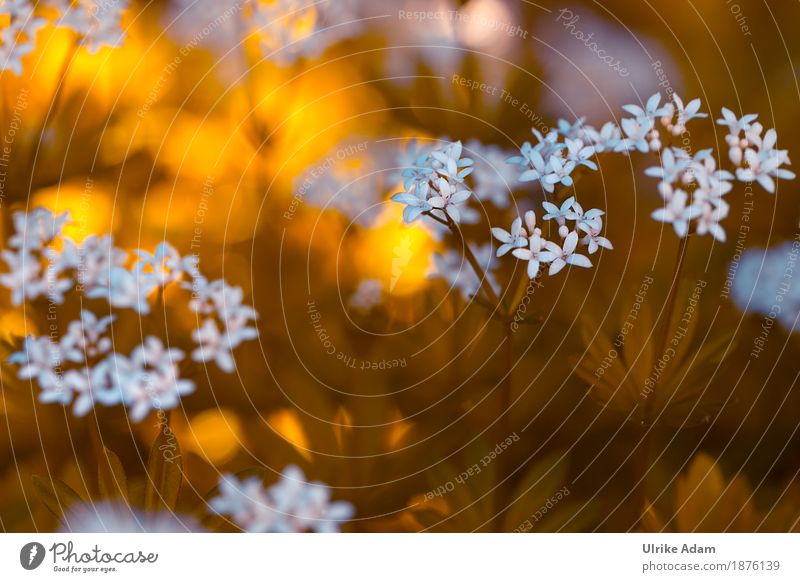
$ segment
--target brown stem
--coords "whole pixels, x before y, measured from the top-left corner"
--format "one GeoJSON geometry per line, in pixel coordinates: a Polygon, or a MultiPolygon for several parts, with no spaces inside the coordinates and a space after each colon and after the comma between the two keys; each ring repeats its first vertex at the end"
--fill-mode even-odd
{"type": "Polygon", "coordinates": [[[463,254],[472,268],[479,280],[482,288],[492,303],[500,313],[504,313],[498,296],[491,284],[486,273],[474,255],[457,224],[448,217],[446,223],[461,245],[463,254]]]}

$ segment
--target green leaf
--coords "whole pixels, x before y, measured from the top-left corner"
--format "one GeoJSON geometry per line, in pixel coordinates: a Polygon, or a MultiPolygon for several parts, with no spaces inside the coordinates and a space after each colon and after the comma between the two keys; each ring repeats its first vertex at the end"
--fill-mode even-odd
{"type": "Polygon", "coordinates": [[[127,477],[121,461],[115,453],[106,447],[103,447],[103,453],[99,461],[98,468],[98,484],[101,495],[105,498],[122,498],[127,500],[128,496],[127,477]]]}
{"type": "Polygon", "coordinates": [[[33,476],[32,479],[35,491],[38,497],[50,512],[63,522],[64,515],[66,509],[75,503],[79,503],[83,501],[79,494],[62,481],[51,477],[46,479],[39,476],[33,476]]]}
{"type": "Polygon", "coordinates": [[[153,511],[168,510],[173,510],[176,504],[183,476],[181,454],[177,439],[165,423],[159,432],[151,448],[148,460],[147,481],[145,493],[145,509],[153,511]]]}

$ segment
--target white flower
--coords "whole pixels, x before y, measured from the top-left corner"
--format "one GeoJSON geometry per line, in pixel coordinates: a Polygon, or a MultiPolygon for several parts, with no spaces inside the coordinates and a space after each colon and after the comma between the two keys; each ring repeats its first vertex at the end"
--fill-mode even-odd
{"type": "MultiPolygon", "coordinates": [[[[123,401],[122,390],[117,381],[117,376],[127,373],[131,366],[128,359],[115,354],[92,368],[86,367],[79,370],[69,370],[64,375],[64,383],[71,392],[70,397],[74,396],[73,407],[73,414],[77,417],[83,417],[98,403],[107,406],[117,405],[123,401]]],[[[67,404],[69,400],[62,403],[67,404]]]]}
{"type": "Polygon", "coordinates": [[[602,226],[602,220],[599,218],[604,215],[604,211],[595,208],[584,212],[582,207],[577,201],[573,201],[570,210],[564,215],[567,220],[575,221],[577,227],[585,226],[599,230],[602,226]]]}
{"type": "Polygon", "coordinates": [[[304,474],[299,467],[290,464],[283,472],[278,482],[265,490],[257,476],[242,480],[231,474],[222,475],[219,485],[219,495],[209,502],[211,509],[220,514],[230,515],[238,527],[247,532],[254,533],[276,532],[285,533],[296,533],[311,531],[330,533],[339,531],[342,523],[352,518],[355,512],[353,505],[345,501],[330,502],[330,488],[322,482],[307,482],[304,474]]]}
{"type": "Polygon", "coordinates": [[[403,218],[406,223],[410,223],[417,219],[423,212],[430,212],[433,208],[427,199],[430,188],[428,182],[423,182],[412,186],[409,191],[396,194],[391,198],[393,201],[407,205],[403,210],[403,218]]]}
{"type": "Polygon", "coordinates": [[[318,481],[307,482],[303,471],[295,465],[289,465],[284,470],[278,483],[272,486],[269,491],[277,509],[282,515],[283,529],[285,533],[308,531],[314,531],[318,533],[335,533],[339,531],[342,523],[352,518],[355,512],[353,505],[345,501],[330,502],[330,487],[318,481]]]}
{"type": "Polygon", "coordinates": [[[179,378],[177,363],[183,359],[184,355],[182,351],[174,348],[166,349],[160,339],[154,336],[148,336],[143,344],[133,350],[130,360],[134,370],[134,374],[120,382],[123,388],[124,400],[133,421],[138,422],[145,418],[151,409],[160,409],[169,410],[177,407],[180,402],[180,397],[192,393],[196,387],[193,382],[179,378]]]}
{"type": "Polygon", "coordinates": [[[643,153],[650,151],[650,145],[648,138],[653,130],[654,124],[653,120],[648,117],[644,119],[622,118],[621,123],[622,129],[627,137],[618,144],[616,151],[627,151],[635,149],[643,153]]]}
{"type": "Polygon", "coordinates": [[[59,370],[63,360],[59,346],[46,336],[39,337],[29,336],[24,341],[23,350],[12,354],[8,359],[9,363],[21,366],[16,376],[21,379],[35,379],[39,385],[44,391],[40,397],[41,402],[69,402],[70,396],[64,389],[59,370]]]}
{"type": "MultiPolygon", "coordinates": [[[[525,161],[525,167],[527,168],[519,177],[519,182],[525,182],[537,180],[542,180],[550,171],[549,163],[545,162],[544,158],[540,152],[534,149],[524,149],[524,145],[522,151],[525,161]]],[[[518,157],[511,157],[508,161],[519,159],[518,157]]],[[[526,142],[526,145],[531,145],[526,142]]]]}
{"type": "Polygon", "coordinates": [[[140,250],[135,251],[139,258],[134,267],[135,272],[153,273],[158,286],[165,286],[171,282],[180,281],[186,274],[190,279],[197,274],[197,257],[193,255],[182,257],[175,248],[164,241],[157,246],[153,254],[140,250]]]}
{"type": "Polygon", "coordinates": [[[672,125],[672,111],[667,115],[663,116],[662,121],[663,125],[674,135],[680,135],[685,132],[687,123],[692,119],[708,117],[707,114],[698,112],[702,102],[698,98],[692,99],[685,107],[682,100],[677,93],[673,93],[672,96],[674,102],[677,115],[676,123],[672,125]]]}
{"type": "Polygon", "coordinates": [[[102,500],[89,503],[78,503],[71,505],[64,516],[62,532],[79,533],[171,533],[200,532],[205,531],[193,517],[167,511],[153,512],[144,512],[130,507],[126,502],[102,500]]]}
{"type": "Polygon", "coordinates": [[[437,188],[435,194],[428,199],[428,203],[433,207],[432,213],[445,219],[448,217],[456,223],[460,221],[460,214],[457,205],[467,201],[472,193],[458,183],[452,183],[444,178],[439,178],[437,182],[437,188]]]}
{"type": "Polygon", "coordinates": [[[669,200],[667,200],[665,207],[657,210],[652,213],[652,218],[657,221],[672,224],[677,235],[682,238],[686,236],[688,232],[688,223],[695,218],[702,212],[701,208],[695,205],[687,206],[688,195],[684,190],[676,189],[669,200]]]}
{"type": "Polygon", "coordinates": [[[89,54],[95,54],[104,46],[115,48],[121,46],[127,34],[121,28],[121,21],[122,13],[128,8],[128,0],[77,0],[73,2],[69,0],[62,0],[64,4],[62,17],[56,22],[56,26],[69,28],[77,34],[80,44],[87,46],[89,54]]]}
{"type": "Polygon", "coordinates": [[[744,160],[746,167],[737,169],[736,175],[739,180],[745,182],[757,181],[764,189],[771,193],[775,192],[775,184],[773,178],[788,179],[795,179],[795,174],[787,169],[779,167],[789,162],[787,150],[776,150],[777,134],[774,129],[769,129],[762,139],[758,136],[753,136],[752,140],[755,141],[758,151],[748,147],[744,152],[744,160]]]}
{"type": "Polygon", "coordinates": [[[622,109],[635,116],[636,121],[640,124],[649,124],[652,129],[654,121],[672,112],[671,104],[665,104],[665,106],[659,107],[661,99],[660,93],[656,93],[651,96],[646,103],[644,109],[637,105],[624,105],[622,109]]]}
{"type": "Polygon", "coordinates": [[[9,70],[19,77],[23,73],[21,58],[28,54],[34,49],[36,36],[39,29],[46,25],[46,19],[34,17],[35,3],[30,0],[5,0],[0,6],[0,17],[7,14],[8,24],[0,34],[0,70],[9,70]]]}
{"type": "Polygon", "coordinates": [[[544,249],[546,242],[540,235],[529,237],[528,244],[529,248],[515,248],[512,254],[519,259],[524,261],[528,261],[527,272],[530,279],[534,279],[537,275],[541,264],[551,262],[556,257],[552,252],[544,249]]]}
{"type": "Polygon", "coordinates": [[[328,47],[342,39],[360,32],[362,26],[357,12],[358,4],[350,0],[321,0],[317,2],[309,2],[305,0],[275,0],[271,2],[251,2],[253,28],[258,34],[264,54],[281,66],[289,66],[301,57],[315,58],[328,47]]]}
{"type": "Polygon", "coordinates": [[[600,247],[605,248],[609,250],[613,250],[613,246],[608,239],[600,235],[602,228],[602,219],[598,217],[592,222],[582,222],[577,224],[578,228],[587,234],[581,241],[583,245],[587,246],[589,254],[593,254],[597,252],[600,247]]]}
{"type": "Polygon", "coordinates": [[[575,202],[575,198],[571,196],[564,201],[559,207],[552,203],[546,201],[541,204],[548,213],[543,216],[543,220],[548,220],[555,219],[560,226],[564,225],[566,220],[570,218],[572,214],[572,207],[575,202]]]}
{"type": "MultiPolygon", "coordinates": [[[[526,246],[528,233],[522,226],[522,218],[518,217],[513,221],[509,232],[497,227],[491,228],[492,236],[502,243],[495,255],[499,258],[514,249],[526,246]]],[[[526,215],[526,221],[532,233],[535,227],[535,215],[531,210],[526,215]]]]}
{"type": "Polygon", "coordinates": [[[108,284],[104,286],[97,286],[85,293],[88,298],[104,298],[114,307],[133,309],[140,314],[148,314],[150,310],[148,296],[158,286],[154,275],[135,271],[133,272],[121,267],[111,267],[108,284]]]}
{"type": "Polygon", "coordinates": [[[597,167],[596,163],[590,160],[590,158],[595,155],[595,148],[589,145],[585,145],[583,141],[579,139],[572,140],[567,138],[565,142],[567,146],[567,155],[569,160],[575,163],[576,167],[582,165],[596,171],[597,167]]]}
{"type": "Polygon", "coordinates": [[[0,276],[0,284],[11,290],[12,294],[12,304],[21,305],[26,299],[32,300],[46,293],[46,286],[41,278],[41,264],[36,256],[21,250],[14,252],[5,249],[1,255],[10,271],[0,276]]]}
{"type": "Polygon", "coordinates": [[[683,154],[683,150],[674,147],[665,149],[661,155],[661,166],[653,166],[645,170],[645,175],[658,178],[663,182],[667,184],[671,184],[677,182],[690,165],[690,161],[683,154]]]}
{"type": "Polygon", "coordinates": [[[577,119],[573,124],[564,119],[558,119],[557,126],[554,131],[562,136],[567,140],[582,139],[584,130],[583,125],[586,119],[585,116],[577,119]]]}
{"type": "Polygon", "coordinates": [[[55,215],[47,209],[38,207],[27,213],[23,212],[14,212],[13,219],[15,233],[10,237],[9,242],[10,247],[27,251],[41,250],[48,244],[61,235],[64,227],[69,221],[69,213],[65,212],[59,215],[55,215]]]}
{"type": "Polygon", "coordinates": [[[456,141],[440,149],[432,151],[430,155],[429,163],[432,169],[442,176],[453,182],[462,183],[466,177],[473,171],[473,160],[469,158],[461,158],[463,148],[460,141],[456,141]]]}
{"type": "MultiPolygon", "coordinates": [[[[574,231],[567,234],[562,247],[550,241],[545,242],[545,247],[552,255],[552,261],[548,273],[551,277],[559,272],[568,264],[575,266],[586,268],[592,268],[592,263],[588,258],[575,252],[578,242],[578,233],[574,231]]],[[[550,259],[550,254],[545,258],[550,259]]]]}
{"type": "Polygon", "coordinates": [[[232,354],[233,347],[227,339],[234,339],[220,331],[219,327],[213,319],[205,319],[202,326],[192,331],[192,340],[199,345],[193,351],[191,356],[194,361],[201,362],[214,361],[220,369],[229,373],[234,372],[235,366],[232,354]]]}
{"type": "Polygon", "coordinates": [[[586,126],[584,131],[587,141],[593,145],[597,153],[602,153],[610,151],[616,151],[620,145],[622,138],[621,130],[619,126],[612,122],[606,122],[599,131],[591,126],[586,126]]]}
{"type": "Polygon", "coordinates": [[[66,335],[61,337],[60,346],[64,359],[71,362],[82,363],[89,359],[108,352],[112,346],[111,338],[102,336],[114,320],[115,316],[108,316],[98,319],[94,313],[85,309],[81,311],[81,320],[70,322],[66,335]]]}
{"type": "Polygon", "coordinates": [[[50,258],[56,266],[61,264],[61,268],[73,268],[77,270],[77,283],[83,288],[86,293],[100,287],[108,286],[112,269],[118,267],[123,268],[128,259],[128,252],[114,246],[114,241],[111,235],[98,236],[90,234],[80,245],[76,245],[70,239],[65,239],[63,251],[50,258]]]}
{"type": "Polygon", "coordinates": [[[351,296],[349,300],[349,305],[358,311],[367,312],[380,303],[382,299],[384,286],[380,280],[376,279],[364,279],[360,281],[356,290],[351,296]]]}
{"type": "Polygon", "coordinates": [[[252,477],[242,480],[231,474],[225,474],[220,479],[218,487],[220,495],[210,500],[209,505],[211,509],[217,513],[231,516],[236,525],[246,532],[251,533],[260,533],[275,532],[281,517],[274,508],[268,493],[263,487],[259,478],[252,477]]]}
{"type": "Polygon", "coordinates": [[[555,184],[560,183],[564,186],[568,187],[573,185],[573,180],[570,175],[576,166],[576,162],[571,160],[563,160],[559,155],[554,155],[550,157],[548,164],[550,169],[550,173],[544,176],[542,180],[543,188],[548,192],[553,192],[555,184]]]}
{"type": "Polygon", "coordinates": [[[728,216],[729,206],[725,203],[716,207],[707,203],[702,205],[701,212],[697,218],[696,227],[696,234],[701,235],[709,233],[717,240],[724,243],[726,240],[726,235],[724,229],[720,226],[719,222],[728,216]]]}

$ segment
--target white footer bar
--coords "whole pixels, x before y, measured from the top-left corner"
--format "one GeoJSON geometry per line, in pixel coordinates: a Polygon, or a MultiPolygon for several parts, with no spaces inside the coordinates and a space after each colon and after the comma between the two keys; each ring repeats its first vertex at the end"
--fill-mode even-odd
{"type": "Polygon", "coordinates": [[[344,534],[325,535],[163,534],[4,534],[0,538],[0,580],[98,579],[119,581],[166,580],[224,580],[272,580],[381,581],[436,580],[612,580],[619,582],[631,580],[739,580],[800,581],[800,534],[344,534]]]}

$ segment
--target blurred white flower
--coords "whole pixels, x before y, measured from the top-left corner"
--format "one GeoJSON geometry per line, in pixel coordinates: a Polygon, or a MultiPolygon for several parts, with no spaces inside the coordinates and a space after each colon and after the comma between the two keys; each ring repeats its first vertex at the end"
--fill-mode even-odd
{"type": "MultiPolygon", "coordinates": [[[[428,276],[433,279],[442,278],[466,300],[468,300],[477,293],[481,285],[481,281],[459,251],[449,249],[442,253],[434,253],[434,265],[428,276]]],[[[487,243],[474,249],[473,253],[479,265],[482,269],[490,284],[495,288],[496,282],[491,270],[495,262],[492,244],[487,243]]]]}
{"type": "Polygon", "coordinates": [[[255,1],[251,3],[252,15],[251,28],[258,34],[265,56],[282,66],[290,65],[300,58],[316,58],[327,48],[343,39],[360,34],[362,29],[356,2],[351,0],[274,0],[270,2],[255,1]]]}
{"type": "Polygon", "coordinates": [[[94,54],[104,47],[116,48],[121,46],[126,36],[121,26],[122,13],[128,8],[128,0],[60,0],[62,16],[55,22],[56,26],[70,28],[78,37],[78,42],[87,47],[90,54],[94,54]]]}
{"type": "Polygon", "coordinates": [[[89,503],[79,503],[71,505],[66,512],[63,521],[62,532],[79,533],[173,533],[200,532],[205,531],[193,517],[165,511],[155,512],[147,512],[132,508],[123,501],[96,501],[89,503]]]}
{"type": "Polygon", "coordinates": [[[0,31],[0,70],[9,70],[19,77],[23,71],[21,59],[34,50],[37,32],[47,23],[46,19],[34,16],[36,2],[29,0],[4,0],[0,7],[0,17],[6,15],[8,19],[8,25],[0,31]]]}
{"type": "Polygon", "coordinates": [[[368,278],[360,281],[357,288],[350,298],[348,303],[352,308],[363,312],[367,312],[377,305],[381,303],[383,295],[384,285],[379,279],[368,278]]]}
{"type": "Polygon", "coordinates": [[[355,510],[351,503],[342,501],[330,502],[330,487],[318,481],[307,482],[304,474],[298,466],[288,465],[277,483],[265,489],[257,476],[241,480],[231,474],[222,475],[219,484],[219,495],[209,502],[210,508],[217,513],[231,516],[235,524],[245,532],[254,533],[276,532],[281,533],[299,533],[309,531],[324,533],[338,532],[342,524],[353,517],[355,510]]]}
{"type": "Polygon", "coordinates": [[[498,146],[484,144],[477,140],[471,140],[464,145],[466,150],[474,161],[472,177],[473,185],[473,195],[482,202],[488,201],[501,210],[508,207],[512,199],[511,192],[512,186],[517,180],[517,173],[513,167],[506,162],[512,153],[498,146]]]}

